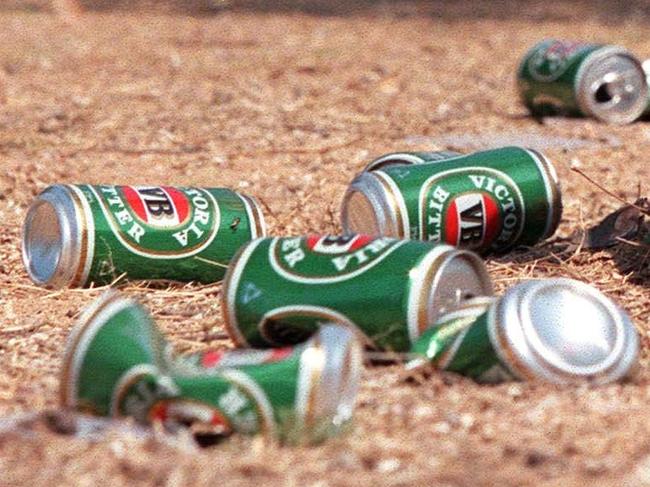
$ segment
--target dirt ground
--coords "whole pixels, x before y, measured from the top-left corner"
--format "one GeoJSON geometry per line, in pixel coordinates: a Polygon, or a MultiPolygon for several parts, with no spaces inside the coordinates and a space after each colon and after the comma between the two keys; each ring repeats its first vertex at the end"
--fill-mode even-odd
{"type": "MultiPolygon", "coordinates": [[[[20,260],[20,230],[27,206],[38,192],[53,182],[152,183],[233,187],[261,198],[269,208],[267,219],[272,235],[339,232],[338,209],[346,185],[371,157],[390,151],[441,148],[469,150],[506,143],[538,146],[556,162],[566,205],[558,237],[589,227],[620,204],[570,169],[572,163],[626,201],[650,192],[648,180],[649,121],[618,128],[580,119],[532,120],[518,101],[513,78],[517,62],[527,47],[544,37],[607,41],[624,45],[650,58],[646,3],[635,1],[615,10],[606,2],[557,4],[550,11],[543,2],[456,2],[359,4],[351,10],[327,2],[263,3],[211,2],[210,11],[188,16],[174,10],[95,9],[58,17],[44,2],[9,1],[0,11],[0,220],[0,416],[22,420],[0,420],[0,485],[285,485],[290,486],[395,485],[650,485],[650,347],[648,250],[621,244],[607,251],[591,252],[570,247],[559,239],[488,261],[499,292],[525,277],[568,276],[590,282],[619,302],[633,316],[643,341],[642,372],[632,383],[602,387],[558,388],[528,383],[481,386],[453,375],[434,375],[416,384],[405,382],[399,365],[366,370],[352,430],[316,448],[274,448],[257,438],[234,437],[211,448],[197,449],[188,438],[132,430],[125,424],[86,438],[52,432],[47,421],[23,416],[57,407],[58,372],[65,339],[79,312],[100,294],[99,290],[48,291],[31,285],[20,260]]],[[[218,285],[146,289],[142,284],[122,286],[152,309],[160,325],[182,352],[225,346],[218,285]]]]}

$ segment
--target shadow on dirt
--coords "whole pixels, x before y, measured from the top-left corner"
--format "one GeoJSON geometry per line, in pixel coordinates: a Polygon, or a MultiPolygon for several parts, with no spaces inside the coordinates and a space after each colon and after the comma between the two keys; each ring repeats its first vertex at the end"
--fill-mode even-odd
{"type": "MultiPolygon", "coordinates": [[[[490,256],[490,260],[504,264],[515,264],[522,265],[536,263],[536,267],[542,267],[546,272],[556,267],[559,275],[565,270],[569,259],[579,261],[589,261],[593,258],[597,261],[597,254],[602,254],[602,259],[611,259],[618,270],[623,275],[628,276],[628,283],[650,287],[650,243],[643,243],[650,235],[650,230],[646,225],[633,241],[626,242],[622,241],[608,248],[594,249],[583,247],[578,250],[578,240],[569,238],[552,240],[533,247],[520,247],[506,254],[490,256]]],[[[580,276],[566,276],[578,278],[580,276]]],[[[598,265],[595,261],[593,265],[598,265]]]]}
{"type": "Polygon", "coordinates": [[[631,0],[627,2],[611,2],[607,0],[581,0],[549,3],[543,0],[437,0],[430,1],[414,0],[196,0],[5,0],[0,3],[0,11],[7,10],[41,11],[56,8],[57,3],[75,1],[85,9],[96,11],[137,10],[193,15],[210,15],[226,10],[271,13],[303,13],[326,16],[377,15],[396,17],[412,17],[417,16],[443,19],[449,21],[475,19],[521,19],[539,21],[575,21],[586,17],[597,18],[606,24],[617,24],[628,20],[650,17],[650,3],[645,0],[631,0]]]}
{"type": "Polygon", "coordinates": [[[650,287],[650,245],[642,247],[633,246],[629,244],[622,243],[606,250],[611,256],[620,272],[625,275],[630,275],[628,282],[646,287],[650,287]]]}

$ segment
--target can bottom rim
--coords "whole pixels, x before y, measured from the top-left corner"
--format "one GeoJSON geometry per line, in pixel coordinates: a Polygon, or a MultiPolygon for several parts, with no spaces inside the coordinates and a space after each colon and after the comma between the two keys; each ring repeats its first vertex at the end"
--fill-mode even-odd
{"type": "Polygon", "coordinates": [[[48,201],[40,200],[31,207],[26,218],[22,252],[25,266],[30,278],[38,284],[47,284],[54,278],[61,259],[63,241],[61,223],[54,206],[48,201]]]}

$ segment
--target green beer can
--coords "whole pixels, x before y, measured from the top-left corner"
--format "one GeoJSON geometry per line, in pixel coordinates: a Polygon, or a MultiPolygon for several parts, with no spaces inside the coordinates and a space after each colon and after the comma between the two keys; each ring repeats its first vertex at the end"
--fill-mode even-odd
{"type": "Polygon", "coordinates": [[[495,382],[512,379],[541,381],[560,384],[583,382],[602,384],[619,380],[633,373],[638,362],[639,346],[638,334],[628,315],[595,288],[578,281],[567,279],[546,279],[525,282],[512,287],[500,298],[478,298],[468,301],[460,308],[441,317],[435,325],[425,332],[411,350],[412,361],[407,364],[410,369],[431,362],[436,368],[466,375],[480,382],[495,382]]]}
{"type": "Polygon", "coordinates": [[[590,116],[608,123],[619,124],[627,124],[639,118],[646,108],[648,95],[648,86],[640,61],[626,49],[616,46],[555,40],[545,40],[532,47],[524,57],[519,67],[517,80],[520,94],[524,103],[533,114],[542,115],[564,114],[590,116]]]}
{"type": "Polygon", "coordinates": [[[172,429],[185,425],[224,436],[234,432],[249,434],[264,433],[271,438],[292,442],[320,441],[342,429],[351,420],[362,367],[361,347],[353,333],[347,328],[331,324],[324,326],[307,342],[295,348],[272,354],[254,351],[222,353],[221,361],[203,361],[210,352],[184,357],[176,357],[145,309],[133,300],[124,298],[115,292],[109,292],[83,314],[68,340],[62,371],[60,396],[62,406],[101,416],[130,417],[144,424],[159,422],[172,429]]]}
{"type": "Polygon", "coordinates": [[[279,347],[302,342],[314,333],[321,323],[334,322],[347,325],[359,335],[366,346],[380,350],[407,351],[423,331],[437,320],[438,316],[453,309],[470,296],[492,295],[492,285],[484,264],[476,254],[448,246],[364,235],[334,236],[313,236],[257,239],[243,247],[229,269],[225,279],[222,294],[225,323],[231,337],[238,346],[279,347]]]}
{"type": "Polygon", "coordinates": [[[560,186],[552,163],[542,154],[533,150],[516,147],[504,147],[432,162],[407,166],[390,166],[362,173],[355,177],[344,196],[341,214],[343,230],[347,233],[360,233],[443,243],[484,253],[491,251],[503,252],[516,245],[532,245],[552,235],[558,226],[562,211],[560,186]]]}
{"type": "Polygon", "coordinates": [[[264,218],[258,204],[253,198],[226,189],[214,188],[184,188],[164,186],[54,185],[45,189],[30,207],[24,224],[22,246],[23,261],[30,277],[37,284],[55,288],[107,284],[124,274],[130,279],[160,279],[184,281],[214,282],[222,279],[229,262],[241,245],[265,234],[264,218]]]}

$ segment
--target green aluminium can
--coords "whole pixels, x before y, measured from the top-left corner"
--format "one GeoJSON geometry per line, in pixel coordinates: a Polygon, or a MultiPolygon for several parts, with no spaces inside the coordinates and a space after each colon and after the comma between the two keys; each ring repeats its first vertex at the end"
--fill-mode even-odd
{"type": "Polygon", "coordinates": [[[460,308],[441,317],[435,325],[425,332],[412,348],[407,368],[414,368],[431,362],[437,369],[460,373],[481,382],[499,382],[505,380],[535,380],[561,384],[584,382],[601,384],[619,380],[633,373],[638,362],[639,342],[635,327],[626,313],[596,289],[579,281],[567,279],[546,279],[534,281],[526,281],[510,288],[502,298],[477,298],[468,301],[460,308]]]}
{"type": "Polygon", "coordinates": [[[255,199],[226,189],[164,186],[52,185],[40,193],[28,211],[23,229],[22,252],[24,264],[31,279],[37,284],[55,288],[106,284],[125,274],[129,279],[159,279],[185,281],[213,282],[222,280],[229,262],[241,245],[265,234],[264,217],[255,199]]]}
{"type": "Polygon", "coordinates": [[[224,352],[216,362],[211,352],[182,357],[176,357],[144,308],[133,300],[122,297],[116,292],[109,292],[83,313],[68,340],[61,376],[60,399],[63,406],[95,415],[133,418],[144,425],[159,422],[172,429],[188,424],[200,431],[225,436],[235,432],[246,434],[262,433],[273,439],[289,442],[317,442],[342,430],[351,419],[363,364],[360,342],[348,328],[334,324],[326,324],[307,342],[297,347],[276,352],[240,351],[224,352]]]}
{"type": "Polygon", "coordinates": [[[372,171],[385,168],[391,166],[401,165],[401,166],[427,163],[439,161],[448,159],[462,155],[458,152],[445,150],[437,151],[405,152],[397,152],[386,154],[374,159],[365,167],[364,171],[372,171]]]}
{"type": "Polygon", "coordinates": [[[455,308],[469,296],[492,295],[492,285],[484,264],[476,254],[444,245],[361,235],[339,236],[314,236],[303,237],[265,238],[252,241],[241,249],[227,273],[222,294],[225,323],[231,337],[238,346],[279,347],[302,342],[314,333],[322,323],[333,322],[347,325],[358,334],[366,346],[378,350],[407,351],[425,329],[436,321],[438,316],[455,308]]]}
{"type": "Polygon", "coordinates": [[[607,123],[620,124],[629,123],[639,118],[646,108],[648,97],[648,85],[640,61],[626,49],[616,46],[557,40],[550,39],[540,42],[527,52],[519,67],[517,80],[520,94],[524,103],[532,113],[540,116],[558,114],[591,116],[607,123]]]}
{"type": "Polygon", "coordinates": [[[347,233],[359,233],[443,243],[484,253],[491,251],[502,252],[516,245],[532,245],[552,235],[558,226],[562,214],[561,191],[555,170],[549,159],[537,151],[516,147],[504,147],[455,157],[434,162],[407,166],[392,166],[360,173],[351,183],[344,197],[341,214],[343,230],[347,233]]]}

